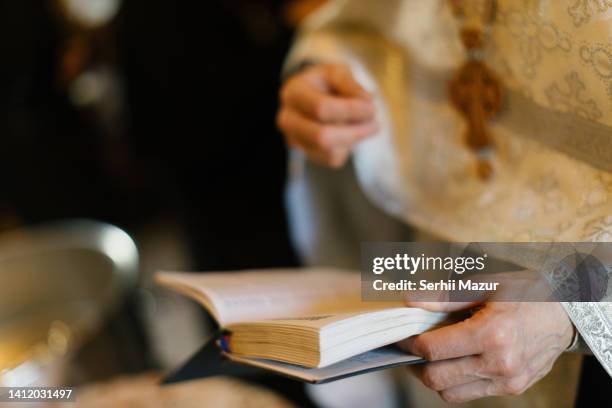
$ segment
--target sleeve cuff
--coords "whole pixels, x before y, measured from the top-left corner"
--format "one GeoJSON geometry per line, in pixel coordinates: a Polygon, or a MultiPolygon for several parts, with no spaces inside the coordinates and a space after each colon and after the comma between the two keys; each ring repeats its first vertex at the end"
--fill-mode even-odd
{"type": "Polygon", "coordinates": [[[591,355],[592,353],[590,349],[578,331],[575,326],[573,326],[574,330],[574,334],[571,343],[566,350],[566,352],[576,353],[583,354],[587,354],[591,355]]]}

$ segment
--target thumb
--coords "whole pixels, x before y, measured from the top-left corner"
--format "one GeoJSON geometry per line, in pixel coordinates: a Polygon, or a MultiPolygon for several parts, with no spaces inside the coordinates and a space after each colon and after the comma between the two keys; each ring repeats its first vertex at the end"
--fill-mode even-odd
{"type": "Polygon", "coordinates": [[[365,89],[355,78],[350,68],[345,65],[330,65],[327,69],[327,81],[329,86],[333,92],[341,96],[348,97],[354,97],[366,99],[372,99],[372,94],[365,89]]]}

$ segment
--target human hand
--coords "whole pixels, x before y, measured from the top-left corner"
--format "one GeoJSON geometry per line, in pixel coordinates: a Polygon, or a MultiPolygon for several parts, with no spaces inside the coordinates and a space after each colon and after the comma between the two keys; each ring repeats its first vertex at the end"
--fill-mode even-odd
{"type": "MultiPolygon", "coordinates": [[[[461,322],[409,338],[399,344],[406,351],[424,358],[429,362],[421,368],[420,379],[428,387],[438,392],[444,401],[455,403],[465,402],[489,396],[514,395],[521,394],[549,372],[559,355],[570,346],[574,332],[573,324],[560,304],[556,302],[510,303],[489,302],[484,304],[471,318],[461,322]]],[[[412,303],[408,305],[434,311],[452,311],[453,303],[412,303]]],[[[466,304],[455,304],[462,309],[466,304]]]]}
{"type": "Polygon", "coordinates": [[[355,80],[349,66],[342,64],[321,64],[312,66],[288,79],[281,91],[281,105],[277,118],[277,125],[284,135],[288,145],[303,150],[310,159],[321,164],[336,168],[345,164],[355,144],[377,132],[378,126],[375,120],[375,107],[372,96],[355,80]]]}

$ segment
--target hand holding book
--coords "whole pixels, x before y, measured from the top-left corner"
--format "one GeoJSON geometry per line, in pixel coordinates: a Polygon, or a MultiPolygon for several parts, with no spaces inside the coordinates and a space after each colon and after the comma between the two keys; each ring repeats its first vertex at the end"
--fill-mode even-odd
{"type": "MultiPolygon", "coordinates": [[[[446,402],[461,403],[488,396],[509,395],[519,395],[548,373],[559,356],[571,343],[574,330],[569,317],[558,302],[488,302],[481,305],[471,318],[452,325],[446,326],[408,339],[400,343],[402,348],[429,361],[419,373],[425,385],[439,392],[446,402]]],[[[452,311],[475,306],[458,303],[427,303],[420,302],[408,305],[436,311],[452,311]]]]}

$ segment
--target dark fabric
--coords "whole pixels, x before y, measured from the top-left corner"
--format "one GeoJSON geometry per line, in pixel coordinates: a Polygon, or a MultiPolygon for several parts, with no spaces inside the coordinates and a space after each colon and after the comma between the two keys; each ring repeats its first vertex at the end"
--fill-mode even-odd
{"type": "Polygon", "coordinates": [[[286,175],[286,153],[282,139],[274,127],[281,65],[290,40],[290,32],[280,21],[281,1],[209,1],[204,8],[201,2],[170,2],[158,0],[132,0],[127,2],[122,19],[123,34],[122,55],[131,109],[134,148],[139,154],[165,166],[182,195],[184,214],[198,268],[205,270],[223,270],[294,265],[296,261],[290,246],[284,212],[283,192],[286,175]]]}
{"type": "Polygon", "coordinates": [[[586,356],[583,361],[579,389],[576,404],[577,407],[609,407],[612,403],[612,398],[610,393],[612,390],[612,379],[607,373],[594,356],[586,356]]]}
{"type": "Polygon", "coordinates": [[[181,382],[218,376],[230,376],[270,390],[284,397],[299,407],[307,408],[316,407],[306,393],[303,384],[297,381],[288,379],[277,375],[269,374],[262,370],[232,363],[222,358],[219,349],[215,343],[217,337],[213,337],[183,366],[166,377],[162,383],[166,386],[181,382]]]}

